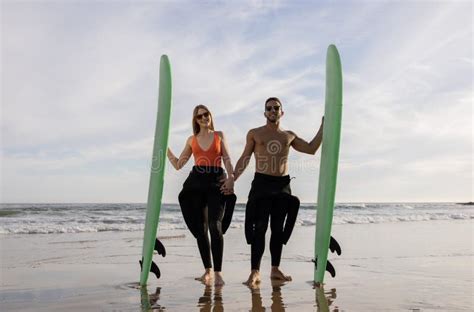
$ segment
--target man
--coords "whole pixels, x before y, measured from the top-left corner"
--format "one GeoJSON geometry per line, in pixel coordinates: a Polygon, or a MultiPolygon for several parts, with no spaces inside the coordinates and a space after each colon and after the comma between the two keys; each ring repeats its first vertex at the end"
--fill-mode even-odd
{"type": "Polygon", "coordinates": [[[256,172],[249,195],[246,211],[245,229],[247,242],[251,245],[251,272],[245,284],[254,288],[260,281],[260,263],[265,247],[265,234],[268,226],[269,218],[271,230],[270,249],[272,261],[271,280],[291,281],[291,276],[285,275],[279,268],[283,245],[288,241],[293,228],[299,206],[299,201],[297,197],[291,195],[290,180],[288,173],[288,156],[290,147],[300,152],[314,155],[322,143],[322,132],[323,120],[317,134],[309,143],[297,136],[293,131],[280,129],[280,119],[284,114],[281,101],[274,96],[265,101],[265,109],[266,125],[252,129],[247,133],[246,146],[236,165],[234,173],[234,180],[238,179],[247,166],[253,152],[256,162],[256,172]]]}

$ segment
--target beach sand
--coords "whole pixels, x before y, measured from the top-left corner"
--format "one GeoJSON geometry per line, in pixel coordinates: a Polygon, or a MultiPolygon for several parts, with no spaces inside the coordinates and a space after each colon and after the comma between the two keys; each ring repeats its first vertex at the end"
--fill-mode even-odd
{"type": "Polygon", "coordinates": [[[281,269],[293,277],[293,281],[283,285],[273,284],[269,278],[270,260],[268,247],[269,233],[261,270],[263,279],[259,289],[252,290],[242,284],[249,274],[250,247],[245,243],[243,229],[230,229],[225,236],[225,250],[223,270],[226,285],[221,288],[207,287],[194,280],[203,270],[194,238],[185,230],[158,231],[158,236],[178,236],[162,240],[168,252],[165,258],[155,254],[154,258],[163,276],[158,280],[151,273],[147,289],[137,288],[139,276],[139,260],[141,256],[142,232],[110,232],[63,234],[1,235],[1,280],[0,311],[249,311],[426,311],[435,310],[444,311],[473,310],[474,224],[473,220],[437,221],[333,225],[333,236],[340,242],[343,252],[341,256],[329,255],[337,273],[335,279],[327,275],[323,290],[314,289],[311,282],[313,277],[314,227],[297,227],[283,253],[281,269]]]}

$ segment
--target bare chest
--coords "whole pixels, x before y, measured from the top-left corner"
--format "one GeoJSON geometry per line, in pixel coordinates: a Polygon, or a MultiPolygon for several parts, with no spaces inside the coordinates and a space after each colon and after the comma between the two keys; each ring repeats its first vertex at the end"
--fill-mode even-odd
{"type": "Polygon", "coordinates": [[[259,154],[267,154],[274,155],[284,153],[282,154],[287,154],[290,146],[292,137],[285,132],[271,132],[261,131],[254,136],[255,144],[255,152],[259,154]]]}

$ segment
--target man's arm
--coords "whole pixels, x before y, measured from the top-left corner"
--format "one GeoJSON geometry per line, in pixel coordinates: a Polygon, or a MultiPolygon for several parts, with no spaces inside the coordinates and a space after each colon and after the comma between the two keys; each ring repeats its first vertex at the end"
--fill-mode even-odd
{"type": "Polygon", "coordinates": [[[248,165],[249,162],[251,158],[251,156],[254,151],[255,143],[253,129],[247,133],[246,141],[246,145],[242,154],[238,161],[237,161],[234,172],[234,180],[235,182],[238,178],[243,172],[248,165]]]}
{"type": "Polygon", "coordinates": [[[323,132],[324,116],[323,119],[319,129],[315,137],[309,143],[304,140],[296,135],[293,131],[287,131],[296,137],[295,138],[290,145],[296,150],[300,152],[314,155],[319,148],[322,142],[323,134],[323,132]]]}

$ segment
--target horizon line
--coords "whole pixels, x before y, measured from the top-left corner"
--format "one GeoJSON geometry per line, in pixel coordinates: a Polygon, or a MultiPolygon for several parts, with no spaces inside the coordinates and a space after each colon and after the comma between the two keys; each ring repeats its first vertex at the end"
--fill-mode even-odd
{"type": "MultiPolygon", "coordinates": [[[[340,202],[335,202],[335,204],[360,204],[383,203],[441,203],[454,203],[458,204],[473,203],[473,201],[356,201],[352,202],[346,201],[342,201],[340,202]]],[[[0,202],[0,204],[148,204],[145,202],[0,202]]],[[[162,205],[179,205],[178,201],[175,203],[169,202],[163,202],[162,205]]],[[[317,202],[301,202],[300,204],[304,205],[309,204],[317,204],[317,202]]],[[[246,202],[237,202],[238,205],[246,204],[246,202]]]]}

